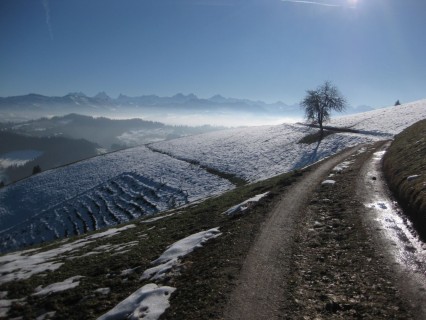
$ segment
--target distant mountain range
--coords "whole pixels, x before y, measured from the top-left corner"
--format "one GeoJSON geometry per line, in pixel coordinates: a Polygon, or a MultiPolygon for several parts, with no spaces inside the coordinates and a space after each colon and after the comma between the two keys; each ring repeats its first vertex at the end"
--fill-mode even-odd
{"type": "MultiPolygon", "coordinates": [[[[186,94],[179,93],[171,97],[162,97],[155,95],[146,95],[131,97],[121,94],[116,98],[112,98],[102,91],[91,98],[83,93],[77,93],[70,93],[61,97],[32,94],[8,97],[0,97],[0,114],[4,121],[9,121],[34,119],[43,116],[57,116],[72,113],[95,116],[119,117],[146,117],[147,115],[168,113],[187,114],[229,114],[244,114],[266,116],[295,117],[301,117],[303,112],[298,104],[289,105],[279,101],[274,103],[266,103],[262,101],[255,101],[246,99],[226,98],[220,95],[215,95],[208,99],[200,98],[193,94],[186,94]]],[[[348,113],[353,113],[367,111],[374,108],[364,106],[356,108],[349,108],[348,113]]]]}
{"type": "Polygon", "coordinates": [[[112,98],[103,91],[92,97],[87,96],[81,93],[70,93],[61,97],[32,94],[8,97],[0,97],[0,109],[20,108],[18,110],[25,110],[50,109],[53,111],[62,108],[68,108],[68,113],[79,111],[82,109],[97,111],[103,110],[108,111],[130,108],[163,108],[203,110],[207,110],[228,109],[234,111],[257,112],[291,112],[300,112],[298,105],[290,105],[280,102],[270,104],[260,101],[253,101],[245,99],[226,98],[220,95],[216,95],[208,99],[199,98],[193,94],[186,95],[179,93],[171,97],[162,97],[155,95],[144,95],[135,97],[131,97],[121,94],[116,98],[112,98]]]}

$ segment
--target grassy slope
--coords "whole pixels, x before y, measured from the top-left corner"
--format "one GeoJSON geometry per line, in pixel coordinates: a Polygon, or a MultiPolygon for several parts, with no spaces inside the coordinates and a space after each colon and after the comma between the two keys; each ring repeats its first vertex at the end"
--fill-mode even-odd
{"type": "Polygon", "coordinates": [[[384,160],[384,171],[390,187],[394,193],[398,200],[412,220],[415,227],[423,238],[426,239],[426,120],[422,120],[409,127],[395,137],[394,141],[385,155],[384,160]],[[417,179],[410,180],[406,178],[414,175],[420,175],[417,179]]]}
{"type": "MultiPolygon", "coordinates": [[[[26,319],[33,319],[46,312],[56,311],[55,319],[93,319],[109,310],[122,300],[146,283],[139,280],[144,270],[150,267],[150,262],[158,257],[170,244],[194,233],[214,227],[220,227],[222,235],[206,244],[204,248],[197,250],[184,259],[184,267],[180,276],[160,281],[161,285],[170,285],[178,288],[171,298],[171,306],[164,316],[168,319],[204,319],[219,318],[226,301],[227,295],[230,291],[247,252],[268,211],[279,198],[279,194],[289,185],[302,176],[301,172],[291,173],[253,184],[242,186],[219,197],[210,199],[182,210],[173,216],[151,223],[132,222],[138,226],[108,239],[102,239],[93,244],[87,245],[78,255],[84,254],[103,244],[121,244],[139,240],[139,245],[132,247],[130,251],[116,256],[106,253],[70,260],[64,260],[65,264],[55,272],[49,272],[47,276],[34,276],[29,279],[7,283],[0,286],[0,291],[8,291],[7,299],[16,299],[27,297],[27,304],[15,303],[7,317],[22,316],[26,319]],[[80,287],[42,297],[31,296],[37,286],[42,286],[61,281],[76,275],[85,276],[81,280],[80,287]],[[246,215],[235,218],[230,218],[222,214],[228,208],[258,194],[270,191],[270,195],[264,199],[246,215]],[[112,292],[106,296],[94,293],[97,288],[110,287],[112,292]],[[130,268],[137,268],[133,275],[121,276],[122,271],[130,268]]],[[[47,251],[57,244],[45,246],[47,251]]]]}

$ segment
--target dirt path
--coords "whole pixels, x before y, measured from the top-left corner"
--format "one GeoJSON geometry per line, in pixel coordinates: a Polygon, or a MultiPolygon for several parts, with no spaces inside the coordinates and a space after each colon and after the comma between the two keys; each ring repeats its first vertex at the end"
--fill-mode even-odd
{"type": "Polygon", "coordinates": [[[385,144],[381,142],[374,145],[360,147],[345,152],[322,163],[284,194],[282,199],[270,214],[244,263],[238,283],[227,306],[225,319],[346,319],[350,318],[367,319],[426,319],[426,245],[422,243],[389,195],[380,170],[380,161],[385,144]],[[325,179],[334,180],[329,184],[320,184],[325,179]]]}
{"type": "Polygon", "coordinates": [[[235,320],[240,319],[248,320],[253,319],[278,319],[282,313],[282,309],[286,302],[286,294],[290,269],[290,261],[293,255],[291,248],[294,241],[295,226],[300,216],[300,211],[305,208],[314,190],[321,182],[331,169],[348,157],[358,151],[360,147],[356,147],[323,162],[313,171],[308,174],[285,194],[279,204],[274,209],[265,223],[260,234],[244,262],[237,286],[232,295],[225,313],[225,319],[235,320]]]}

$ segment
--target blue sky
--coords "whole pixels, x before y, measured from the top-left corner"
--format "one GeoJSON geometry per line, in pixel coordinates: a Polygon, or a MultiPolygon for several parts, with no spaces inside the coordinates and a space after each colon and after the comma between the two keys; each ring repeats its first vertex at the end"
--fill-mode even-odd
{"type": "Polygon", "coordinates": [[[301,101],[307,89],[315,88],[327,79],[335,83],[351,105],[369,105],[375,107],[391,105],[398,99],[405,102],[426,98],[426,0],[318,0],[306,1],[254,0],[1,0],[0,5],[0,97],[32,93],[63,96],[69,92],[81,91],[91,96],[103,90],[113,97],[121,93],[131,96],[146,94],[173,95],[180,92],[207,98],[217,93],[229,97],[257,99],[269,102],[280,100],[290,104],[301,101]]]}

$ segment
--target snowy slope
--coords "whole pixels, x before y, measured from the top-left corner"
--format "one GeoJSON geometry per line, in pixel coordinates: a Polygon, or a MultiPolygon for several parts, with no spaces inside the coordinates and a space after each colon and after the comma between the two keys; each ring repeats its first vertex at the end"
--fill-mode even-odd
{"type": "Polygon", "coordinates": [[[408,104],[334,119],[331,125],[349,127],[362,133],[338,133],[328,136],[319,144],[298,144],[299,139],[316,130],[302,125],[291,125],[265,126],[233,129],[151,144],[149,148],[167,153],[171,156],[152,151],[146,147],[139,147],[98,157],[62,168],[42,173],[0,190],[0,250],[3,251],[72,234],[78,234],[131,220],[148,214],[152,214],[220,193],[234,187],[230,182],[208,173],[200,167],[178,159],[185,159],[224,172],[231,173],[250,181],[256,181],[311,164],[351,146],[390,138],[416,121],[426,118],[426,100],[408,104]]]}
{"type": "Polygon", "coordinates": [[[327,137],[320,145],[314,144],[296,144],[299,140],[307,134],[315,132],[315,130],[301,125],[290,125],[284,124],[277,126],[266,126],[237,129],[196,136],[189,139],[182,138],[163,143],[156,143],[150,146],[154,149],[183,158],[197,161],[204,165],[218,170],[236,175],[249,181],[256,181],[268,178],[284,172],[303,167],[356,144],[374,141],[376,137],[350,134],[340,134],[327,137]]]}
{"type": "Polygon", "coordinates": [[[214,168],[220,171],[231,173],[250,181],[256,181],[271,177],[277,174],[302,167],[334,154],[346,148],[357,144],[392,138],[394,134],[401,131],[418,120],[426,118],[426,100],[408,104],[339,118],[332,122],[331,125],[357,129],[364,132],[359,134],[349,133],[341,133],[328,136],[318,145],[296,144],[302,137],[316,131],[301,125],[294,125],[264,126],[229,130],[152,144],[152,148],[181,158],[197,161],[203,165],[214,168]]]}
{"type": "Polygon", "coordinates": [[[346,127],[375,134],[388,134],[395,135],[419,120],[426,118],[426,99],[417,101],[397,106],[379,109],[368,112],[356,114],[351,116],[333,118],[330,124],[331,126],[346,127]]]}
{"type": "Polygon", "coordinates": [[[2,251],[21,246],[94,230],[124,222],[149,214],[153,214],[210,196],[219,194],[234,187],[230,182],[208,173],[199,167],[149,150],[145,147],[139,147],[97,157],[55,170],[47,171],[0,190],[0,238],[2,251]]]}

